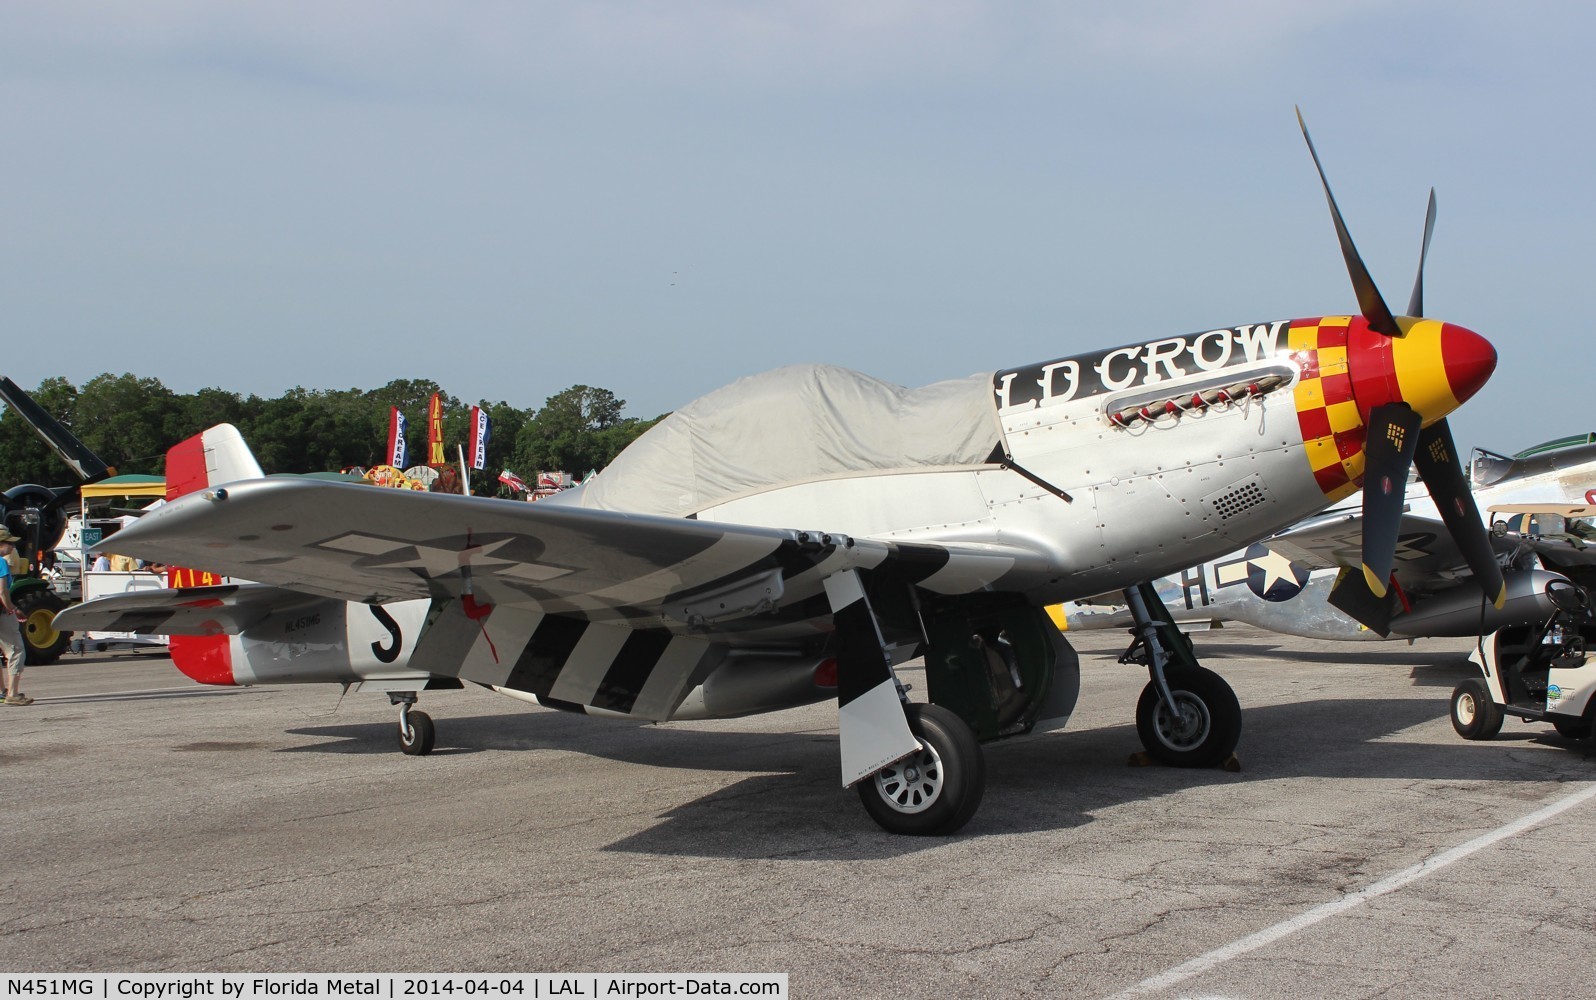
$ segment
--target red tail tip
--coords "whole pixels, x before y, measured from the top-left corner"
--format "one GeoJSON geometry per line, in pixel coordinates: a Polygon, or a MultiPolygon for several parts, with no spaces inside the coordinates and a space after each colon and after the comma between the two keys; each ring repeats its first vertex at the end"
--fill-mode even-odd
{"type": "Polygon", "coordinates": [[[188,635],[172,635],[170,639],[169,651],[173,664],[185,675],[202,684],[219,685],[236,685],[231,662],[231,645],[229,635],[194,636],[188,635]]]}

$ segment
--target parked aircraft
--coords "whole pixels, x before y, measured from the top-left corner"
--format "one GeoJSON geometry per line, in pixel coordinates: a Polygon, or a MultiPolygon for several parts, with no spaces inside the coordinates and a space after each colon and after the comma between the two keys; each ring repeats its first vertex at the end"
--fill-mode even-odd
{"type": "MultiPolygon", "coordinates": [[[[1596,494],[1596,436],[1587,435],[1536,446],[1510,458],[1477,448],[1470,464],[1471,487],[1477,505],[1499,513],[1493,547],[1504,568],[1507,598],[1500,609],[1485,603],[1461,552],[1443,526],[1434,501],[1420,482],[1402,514],[1393,572],[1397,585],[1389,619],[1360,621],[1329,602],[1338,575],[1358,567],[1361,510],[1355,503],[1330,510],[1277,535],[1156,581],[1155,588],[1173,619],[1189,630],[1230,619],[1285,634],[1324,639],[1383,639],[1389,637],[1478,636],[1510,625],[1544,621],[1554,612],[1546,584],[1570,572],[1563,550],[1565,506],[1584,504],[1596,494]],[[1527,522],[1525,504],[1546,506],[1535,509],[1527,522]]],[[[1060,627],[1081,630],[1127,627],[1133,620],[1118,593],[1050,608],[1060,627]]]]}
{"type": "MultiPolygon", "coordinates": [[[[174,634],[173,659],[195,676],[221,683],[337,681],[386,689],[399,708],[401,746],[423,753],[434,739],[431,721],[411,707],[423,688],[471,683],[559,709],[653,720],[734,716],[836,699],[843,778],[883,828],[905,834],[950,834],[974,815],[986,784],[980,743],[1053,727],[1072,711],[1079,669],[1045,606],[1122,587],[1140,608],[1140,584],[1258,540],[1352,494],[1367,479],[1362,559],[1374,588],[1389,578],[1404,484],[1411,463],[1451,513],[1445,519],[1488,592],[1501,586],[1444,419],[1491,375],[1497,356],[1487,340],[1460,326],[1422,317],[1422,266],[1406,317],[1391,313],[1362,263],[1319,167],[1360,314],[1250,323],[1131,344],[907,390],[840,368],[802,365],[747,378],[676,410],[583,487],[538,505],[263,476],[236,433],[221,426],[174,449],[167,475],[177,499],[118,534],[119,552],[257,582],[107,599],[71,610],[71,625],[174,634]],[[929,703],[911,703],[893,668],[923,655],[929,703]]],[[[1229,757],[1240,734],[1240,706],[1224,679],[1194,664],[1169,665],[1167,636],[1144,606],[1136,617],[1150,678],[1136,714],[1149,754],[1170,765],[1213,766],[1229,757]]]]}

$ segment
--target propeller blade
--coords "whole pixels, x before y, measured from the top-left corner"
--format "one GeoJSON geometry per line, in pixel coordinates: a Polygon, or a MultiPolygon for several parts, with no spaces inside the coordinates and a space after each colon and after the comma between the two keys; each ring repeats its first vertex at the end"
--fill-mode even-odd
{"type": "Polygon", "coordinates": [[[1297,115],[1302,133],[1319,174],[1332,216],[1341,248],[1362,314],[1372,331],[1388,336],[1399,337],[1403,335],[1365,266],[1352,240],[1336,203],[1299,107],[1297,115]]]}
{"type": "Polygon", "coordinates": [[[1459,459],[1446,421],[1442,420],[1420,431],[1414,462],[1436,504],[1443,521],[1483,591],[1499,611],[1507,597],[1504,577],[1459,459]]]}
{"type": "Polygon", "coordinates": [[[1421,416],[1405,403],[1387,403],[1371,411],[1365,446],[1366,460],[1363,488],[1362,569],[1369,590],[1377,598],[1385,599],[1393,567],[1405,496],[1406,482],[1419,436],[1421,416]]]}
{"type": "Polygon", "coordinates": [[[1432,187],[1429,196],[1421,254],[1416,279],[1409,303],[1407,315],[1414,317],[1423,317],[1423,280],[1425,265],[1434,227],[1437,207],[1435,192],[1432,187]]]}
{"type": "Polygon", "coordinates": [[[1397,598],[1395,590],[1389,588],[1383,597],[1374,596],[1361,572],[1343,567],[1340,571],[1328,597],[1328,603],[1383,637],[1390,634],[1390,622],[1394,614],[1397,598]]]}

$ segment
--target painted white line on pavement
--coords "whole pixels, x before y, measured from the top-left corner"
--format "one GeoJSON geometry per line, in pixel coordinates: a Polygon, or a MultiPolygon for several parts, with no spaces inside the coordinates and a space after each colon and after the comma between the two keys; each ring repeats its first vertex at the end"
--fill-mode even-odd
{"type": "Polygon", "coordinates": [[[1401,888],[1496,843],[1519,834],[1565,811],[1596,797],[1595,783],[1504,826],[1443,852],[1361,889],[1208,952],[1110,996],[1107,1000],[1121,1000],[1165,989],[1217,967],[1234,958],[1267,945],[1362,904],[1367,901],[1401,888]]]}

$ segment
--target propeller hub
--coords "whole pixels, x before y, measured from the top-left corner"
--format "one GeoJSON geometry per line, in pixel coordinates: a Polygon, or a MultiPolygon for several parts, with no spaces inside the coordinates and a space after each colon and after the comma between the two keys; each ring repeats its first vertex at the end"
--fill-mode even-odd
{"type": "Polygon", "coordinates": [[[1497,363],[1496,350],[1485,338],[1463,327],[1430,319],[1397,318],[1405,336],[1392,338],[1373,332],[1361,317],[1354,317],[1348,331],[1348,369],[1354,397],[1366,426],[1372,410],[1388,403],[1405,403],[1419,414],[1425,427],[1443,418],[1472,396],[1486,383],[1497,363]]]}

